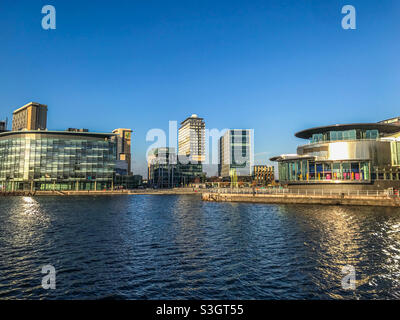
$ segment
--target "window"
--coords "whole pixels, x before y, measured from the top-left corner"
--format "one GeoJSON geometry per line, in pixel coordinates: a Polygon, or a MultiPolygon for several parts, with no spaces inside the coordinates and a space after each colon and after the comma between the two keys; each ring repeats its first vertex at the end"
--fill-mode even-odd
{"type": "Polygon", "coordinates": [[[331,180],[332,178],[332,172],[331,163],[324,163],[323,166],[324,174],[323,176],[324,180],[331,180]]]}
{"type": "Polygon", "coordinates": [[[315,162],[309,162],[309,180],[315,180],[315,162]]]}
{"type": "Polygon", "coordinates": [[[342,163],[342,170],[343,180],[351,180],[351,168],[350,163],[342,163]]]}
{"type": "Polygon", "coordinates": [[[400,166],[400,143],[396,141],[392,141],[391,144],[391,157],[392,165],[395,166],[400,166]]]}
{"type": "Polygon", "coordinates": [[[379,135],[378,130],[366,130],[366,134],[365,135],[366,139],[375,139],[379,138],[379,135]]]}
{"type": "Polygon", "coordinates": [[[341,164],[339,163],[333,163],[332,166],[332,179],[335,180],[340,180],[342,179],[341,168],[341,164]]]}
{"type": "Polygon", "coordinates": [[[313,134],[311,140],[311,142],[315,143],[318,142],[323,141],[323,134],[313,134]]]}

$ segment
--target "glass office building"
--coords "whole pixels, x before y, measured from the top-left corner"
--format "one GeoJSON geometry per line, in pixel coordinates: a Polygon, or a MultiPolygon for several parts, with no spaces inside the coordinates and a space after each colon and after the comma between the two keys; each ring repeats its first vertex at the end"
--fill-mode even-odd
{"type": "Polygon", "coordinates": [[[280,182],[289,186],[300,187],[308,186],[313,187],[344,188],[377,189],[381,188],[400,187],[400,126],[392,124],[374,123],[370,124],[356,124],[338,125],[308,129],[295,134],[296,137],[309,140],[309,144],[298,146],[296,154],[285,154],[269,159],[278,162],[279,176],[280,182]]]}
{"type": "Polygon", "coordinates": [[[116,146],[114,134],[104,133],[44,131],[13,131],[0,133],[0,189],[9,191],[26,190],[100,190],[112,188],[116,157],[116,146]]]}
{"type": "Polygon", "coordinates": [[[185,164],[180,163],[175,151],[176,148],[164,147],[162,148],[157,148],[150,151],[148,155],[148,183],[154,187],[163,188],[169,188],[183,186],[193,183],[200,182],[205,179],[205,175],[202,171],[202,164],[193,164],[189,163],[185,164]]]}

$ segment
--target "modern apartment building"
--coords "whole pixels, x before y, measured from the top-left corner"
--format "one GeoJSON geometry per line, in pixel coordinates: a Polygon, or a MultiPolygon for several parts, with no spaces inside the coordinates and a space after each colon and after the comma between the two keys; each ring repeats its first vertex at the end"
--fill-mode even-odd
{"type": "Polygon", "coordinates": [[[179,155],[183,155],[187,157],[188,162],[193,163],[200,163],[204,162],[205,158],[205,122],[203,118],[199,118],[195,113],[182,122],[178,133],[178,139],[179,155]]]}
{"type": "Polygon", "coordinates": [[[117,144],[117,170],[120,169],[120,173],[124,174],[124,173],[129,175],[132,173],[131,168],[131,140],[132,130],[124,128],[119,128],[112,131],[116,134],[117,144]]]}
{"type": "Polygon", "coordinates": [[[12,131],[29,130],[47,130],[47,105],[40,104],[35,102],[31,102],[18,109],[13,112],[12,131]]]}
{"type": "Polygon", "coordinates": [[[247,129],[231,129],[226,131],[219,141],[219,177],[227,177],[231,176],[233,171],[235,176],[251,176],[251,171],[253,163],[253,130],[247,129]]]}

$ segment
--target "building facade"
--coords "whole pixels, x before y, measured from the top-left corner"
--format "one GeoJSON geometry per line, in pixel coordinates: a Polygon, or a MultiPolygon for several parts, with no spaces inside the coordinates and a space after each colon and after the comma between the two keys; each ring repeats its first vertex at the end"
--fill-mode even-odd
{"type": "Polygon", "coordinates": [[[117,173],[117,170],[116,173],[114,180],[114,189],[118,190],[125,189],[134,189],[139,187],[143,182],[142,176],[140,175],[121,175],[117,173]]]}
{"type": "Polygon", "coordinates": [[[117,169],[120,174],[125,174],[130,175],[132,174],[131,163],[131,143],[132,129],[120,128],[113,130],[113,133],[116,134],[117,144],[117,169]]]}
{"type": "Polygon", "coordinates": [[[178,139],[179,155],[187,157],[188,162],[195,163],[203,163],[205,159],[205,122],[203,118],[199,118],[196,114],[194,114],[182,122],[178,132],[178,139]]]}
{"type": "Polygon", "coordinates": [[[165,147],[163,148],[157,148],[150,151],[148,157],[148,184],[154,187],[163,188],[170,188],[184,186],[194,183],[198,183],[205,180],[205,175],[202,171],[202,165],[200,164],[185,163],[183,164],[179,162],[174,148],[165,147]]]}
{"type": "Polygon", "coordinates": [[[224,135],[219,140],[219,165],[218,169],[220,177],[239,176],[251,176],[252,172],[251,171],[253,164],[253,149],[252,145],[253,141],[253,130],[247,129],[231,129],[226,131],[224,135]]]}
{"type": "Polygon", "coordinates": [[[62,131],[12,131],[0,133],[0,189],[9,191],[26,190],[99,190],[113,188],[113,181],[116,156],[116,145],[113,139],[114,135],[110,133],[82,133],[62,131]]]}
{"type": "Polygon", "coordinates": [[[177,159],[175,148],[163,147],[165,148],[157,148],[150,151],[148,155],[148,184],[154,187],[161,188],[168,188],[177,187],[181,185],[181,174],[180,174],[176,159],[177,159]]]}
{"type": "Polygon", "coordinates": [[[3,132],[7,131],[7,121],[5,120],[0,120],[0,133],[3,132]]]}
{"type": "Polygon", "coordinates": [[[178,161],[178,167],[179,173],[181,177],[182,185],[186,185],[192,183],[198,183],[204,181],[205,181],[206,174],[203,171],[203,169],[202,164],[190,163],[186,164],[180,163],[178,161]]]}
{"type": "Polygon", "coordinates": [[[298,146],[296,154],[281,155],[270,159],[278,162],[280,183],[296,188],[359,189],[382,189],[394,187],[400,187],[400,126],[386,123],[367,123],[363,124],[347,124],[313,128],[296,133],[296,137],[309,140],[307,144],[298,146]]]}
{"type": "Polygon", "coordinates": [[[33,102],[31,102],[18,109],[13,112],[12,127],[12,131],[29,130],[47,130],[47,105],[45,105],[33,102]]]}
{"type": "Polygon", "coordinates": [[[275,180],[274,175],[274,166],[260,165],[254,165],[253,168],[253,181],[260,185],[266,185],[270,183],[275,180]]]}

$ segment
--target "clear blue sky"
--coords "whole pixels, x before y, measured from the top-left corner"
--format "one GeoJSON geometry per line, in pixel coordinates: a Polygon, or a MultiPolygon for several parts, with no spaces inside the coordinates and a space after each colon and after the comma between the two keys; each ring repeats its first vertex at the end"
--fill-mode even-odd
{"type": "Polygon", "coordinates": [[[153,1],[73,1],[1,0],[0,8],[0,118],[10,117],[14,109],[30,101],[36,101],[49,105],[48,129],[64,129],[70,127],[83,127],[95,131],[109,131],[118,127],[128,127],[134,130],[134,172],[145,174],[145,152],[150,144],[145,141],[147,130],[154,128],[168,129],[168,120],[181,121],[192,113],[205,117],[207,128],[254,128],[255,134],[256,162],[266,162],[272,155],[295,152],[296,145],[303,142],[292,135],[297,131],[314,126],[353,122],[371,122],[400,115],[399,65],[400,41],[400,1],[351,0],[347,1],[323,0],[225,1],[221,0],[153,1]],[[57,30],[44,31],[41,27],[41,7],[47,4],[55,6],[57,13],[57,30]],[[355,6],[357,13],[357,30],[343,30],[341,26],[341,7],[347,4],[355,6]]]}

